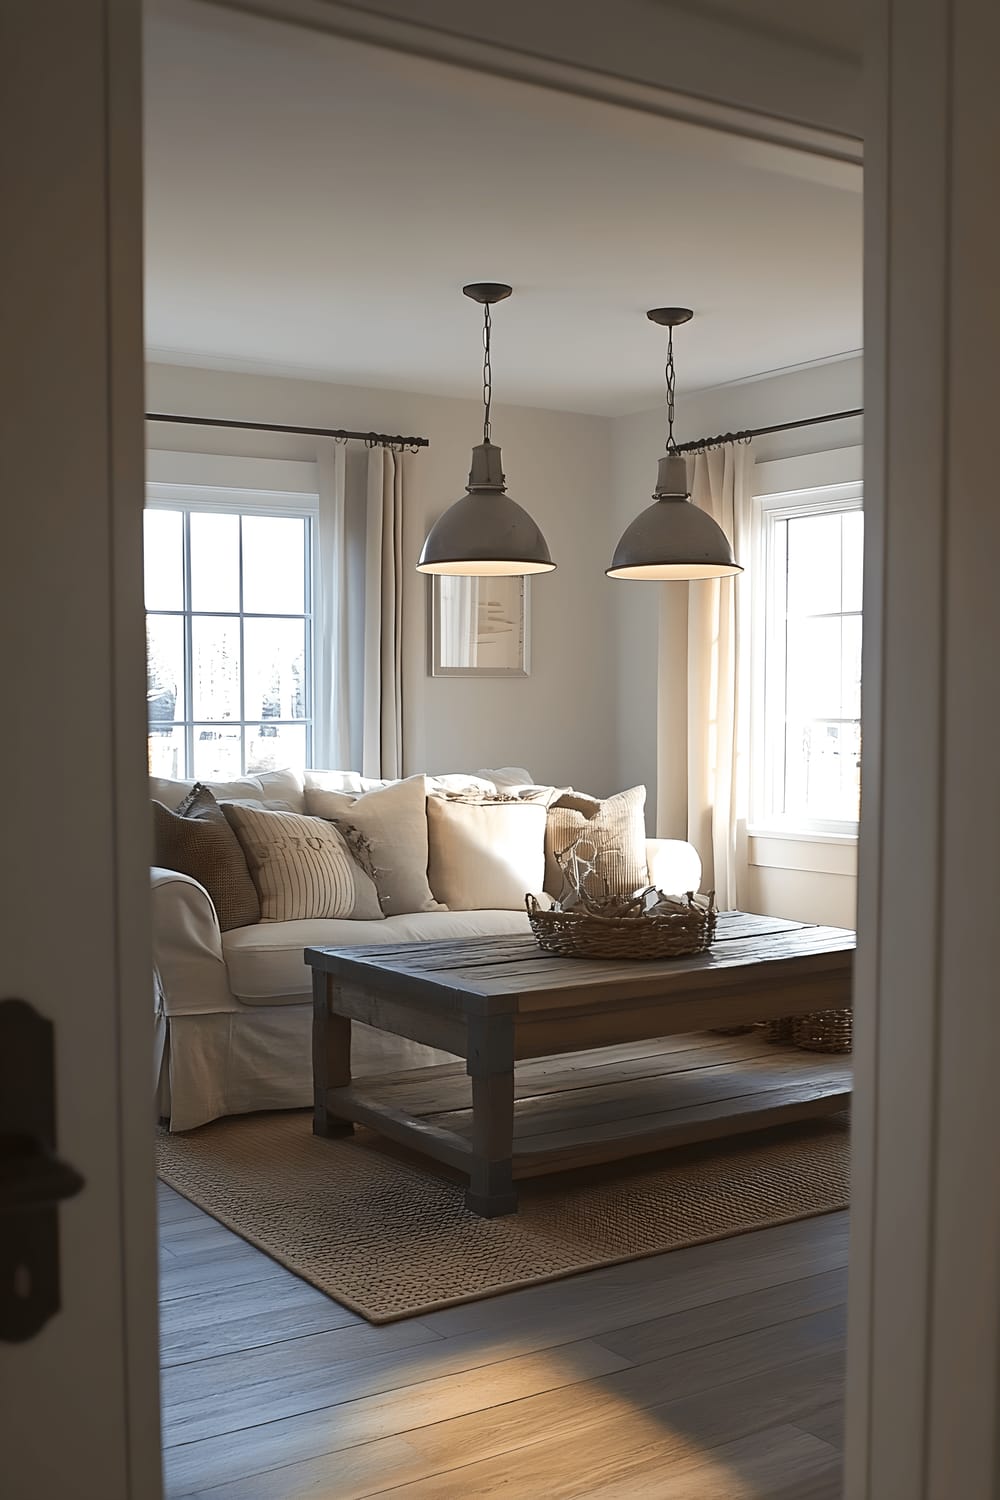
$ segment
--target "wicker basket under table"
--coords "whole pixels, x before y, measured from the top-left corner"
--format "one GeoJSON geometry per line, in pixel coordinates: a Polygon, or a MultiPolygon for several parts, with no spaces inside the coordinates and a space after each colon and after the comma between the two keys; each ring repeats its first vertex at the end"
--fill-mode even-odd
{"type": "Polygon", "coordinates": [[[789,1017],[759,1023],[754,1027],[716,1028],[717,1034],[736,1035],[758,1030],[767,1041],[779,1045],[790,1045],[806,1050],[829,1053],[846,1054],[852,1051],[853,1029],[853,1013],[850,1009],[822,1011],[798,1017],[789,1017]]]}

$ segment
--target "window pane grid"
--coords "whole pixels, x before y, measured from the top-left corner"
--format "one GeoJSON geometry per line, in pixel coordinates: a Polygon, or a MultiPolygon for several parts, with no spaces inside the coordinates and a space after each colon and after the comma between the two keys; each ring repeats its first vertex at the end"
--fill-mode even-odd
{"type": "MultiPolygon", "coordinates": [[[[170,776],[206,778],[312,764],[312,684],[311,515],[283,513],[278,517],[230,512],[217,516],[206,509],[177,507],[180,574],[183,607],[147,610],[150,771],[170,776]],[[215,582],[213,542],[225,549],[228,540],[234,543],[236,592],[227,599],[236,609],[193,609],[194,578],[198,577],[201,598],[227,588],[224,561],[221,582],[215,582]],[[279,530],[259,529],[256,539],[256,603],[264,603],[272,590],[286,608],[247,611],[245,521],[255,522],[276,521],[279,530]],[[252,633],[260,714],[254,717],[248,695],[248,637],[252,633]],[[180,626],[180,651],[169,647],[169,623],[180,626]],[[199,538],[208,546],[194,567],[199,538]],[[237,531],[212,524],[234,520],[237,531]],[[286,607],[301,600],[301,611],[286,607]]],[[[161,602],[168,602],[169,559],[160,555],[146,571],[161,602]]],[[[171,512],[159,509],[156,528],[146,545],[169,534],[162,519],[171,512]]]]}
{"type": "Polygon", "coordinates": [[[863,519],[859,504],[831,503],[819,492],[814,503],[800,501],[786,510],[763,501],[761,543],[763,598],[758,618],[764,645],[759,654],[760,728],[755,751],[758,762],[755,822],[803,829],[850,828],[858,817],[860,744],[861,536],[863,519]]]}

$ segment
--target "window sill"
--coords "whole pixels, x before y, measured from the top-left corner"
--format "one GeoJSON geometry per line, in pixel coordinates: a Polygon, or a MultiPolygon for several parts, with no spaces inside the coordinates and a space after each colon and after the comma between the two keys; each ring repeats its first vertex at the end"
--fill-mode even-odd
{"type": "Polygon", "coordinates": [[[762,838],[807,843],[856,846],[858,839],[858,832],[839,832],[778,826],[748,825],[746,830],[749,838],[762,838]]]}

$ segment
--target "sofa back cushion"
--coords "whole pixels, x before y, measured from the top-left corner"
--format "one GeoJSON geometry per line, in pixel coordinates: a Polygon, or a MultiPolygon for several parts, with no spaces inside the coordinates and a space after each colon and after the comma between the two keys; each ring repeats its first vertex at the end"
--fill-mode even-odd
{"type": "Polygon", "coordinates": [[[288,769],[245,776],[226,781],[209,781],[177,780],[150,776],[150,797],[175,810],[197,783],[211,791],[218,802],[233,800],[258,802],[287,811],[304,812],[303,777],[297,772],[288,769]]]}
{"type": "Polygon", "coordinates": [[[174,811],[158,801],[153,800],[154,842],[155,865],[182,873],[199,882],[210,896],[222,931],[258,923],[261,915],[257,891],[240,843],[212,793],[197,783],[174,811]]]}
{"type": "Polygon", "coordinates": [[[320,818],[261,808],[248,801],[224,803],[224,811],[242,847],[259,897],[262,922],[278,922],[317,918],[352,918],[356,920],[378,920],[382,915],[372,877],[362,869],[336,828],[320,818]]]}
{"type": "Polygon", "coordinates": [[[546,809],[543,803],[508,801],[462,801],[433,796],[427,800],[430,886],[436,898],[454,910],[523,910],[527,893],[539,894],[544,884],[546,809]]]}
{"type": "Polygon", "coordinates": [[[388,916],[439,909],[428,883],[427,779],[422,775],[382,785],[359,795],[322,789],[314,783],[305,787],[306,810],[309,814],[333,821],[351,842],[359,834],[365,841],[370,852],[382,913],[388,916]]]}
{"type": "Polygon", "coordinates": [[[593,871],[583,875],[583,892],[594,900],[609,896],[628,896],[649,884],[646,850],[645,809],[646,788],[638,786],[601,801],[578,793],[566,793],[549,809],[546,833],[546,865],[545,890],[558,899],[566,893],[567,881],[558,857],[577,844],[581,859],[593,858],[593,871]]]}

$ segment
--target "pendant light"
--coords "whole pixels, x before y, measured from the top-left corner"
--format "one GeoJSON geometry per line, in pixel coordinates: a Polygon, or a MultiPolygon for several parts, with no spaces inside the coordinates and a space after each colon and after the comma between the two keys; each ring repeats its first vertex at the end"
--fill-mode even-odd
{"type": "Polygon", "coordinates": [[[659,581],[697,580],[730,576],[743,572],[722,529],[705,511],[691,503],[684,457],[677,449],[673,433],[676,385],[673,352],[673,328],[691,320],[693,313],[689,308],[661,308],[648,311],[647,317],[656,324],[669,328],[666,373],[668,430],[665,454],[660,460],[652,505],[643,510],[621,535],[607,576],[614,578],[659,581]]]}
{"type": "Polygon", "coordinates": [[[491,305],[510,297],[513,288],[505,284],[477,283],[464,286],[463,293],[484,307],[484,352],[483,385],[484,413],[483,442],[473,448],[467,494],[449,507],[428,532],[416,569],[424,573],[466,576],[516,576],[552,571],[555,567],[542,533],[529,514],[506,493],[500,448],[491,442],[491,305]]]}

